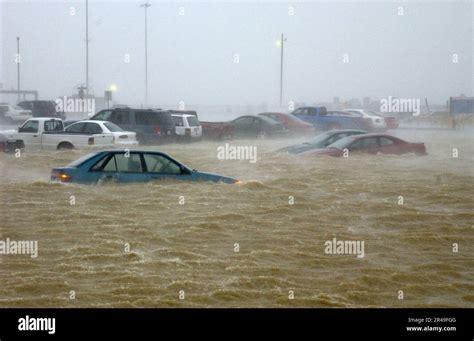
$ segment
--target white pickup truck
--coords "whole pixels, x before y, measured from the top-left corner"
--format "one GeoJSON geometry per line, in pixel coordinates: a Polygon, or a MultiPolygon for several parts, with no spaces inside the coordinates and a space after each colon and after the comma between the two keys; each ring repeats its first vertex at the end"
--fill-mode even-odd
{"type": "Polygon", "coordinates": [[[79,133],[73,133],[65,131],[62,119],[46,117],[47,118],[32,118],[28,120],[16,130],[4,131],[0,133],[8,138],[23,141],[26,149],[45,149],[54,150],[80,148],[91,148],[110,147],[114,145],[114,137],[112,134],[98,133],[91,122],[90,132],[87,126],[79,133]]]}

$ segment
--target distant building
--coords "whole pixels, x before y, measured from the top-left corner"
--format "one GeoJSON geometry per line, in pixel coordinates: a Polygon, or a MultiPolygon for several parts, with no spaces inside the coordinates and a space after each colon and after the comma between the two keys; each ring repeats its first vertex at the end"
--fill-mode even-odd
{"type": "Polygon", "coordinates": [[[450,97],[449,106],[450,113],[454,115],[459,114],[474,114],[474,97],[467,97],[463,95],[462,95],[458,97],[450,97]]]}
{"type": "Polygon", "coordinates": [[[359,108],[361,107],[361,103],[359,99],[350,99],[345,102],[345,107],[348,108],[359,108]]]}

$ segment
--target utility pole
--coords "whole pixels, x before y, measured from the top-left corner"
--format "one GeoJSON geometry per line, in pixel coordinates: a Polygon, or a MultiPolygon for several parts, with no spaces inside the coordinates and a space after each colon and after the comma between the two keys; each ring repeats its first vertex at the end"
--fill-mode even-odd
{"type": "Polygon", "coordinates": [[[90,93],[89,92],[89,44],[88,25],[88,0],[86,0],[86,94],[90,93]]]}
{"type": "Polygon", "coordinates": [[[286,37],[285,39],[284,34],[281,34],[280,46],[281,50],[281,56],[280,75],[280,107],[282,106],[283,90],[283,66],[284,48],[284,42],[286,41],[286,37]]]}
{"type": "Polygon", "coordinates": [[[148,73],[147,54],[147,10],[151,5],[150,3],[146,2],[142,4],[139,6],[145,8],[145,106],[149,105],[148,104],[148,73]]]}
{"type": "Polygon", "coordinates": [[[17,54],[16,58],[17,66],[17,87],[18,95],[17,102],[20,102],[21,98],[20,97],[20,65],[21,61],[20,48],[20,37],[17,37],[17,54]]]}

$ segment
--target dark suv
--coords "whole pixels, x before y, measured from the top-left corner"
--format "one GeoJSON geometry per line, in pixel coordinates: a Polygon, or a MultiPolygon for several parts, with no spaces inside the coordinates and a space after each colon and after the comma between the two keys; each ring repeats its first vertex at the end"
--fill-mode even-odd
{"type": "Polygon", "coordinates": [[[18,106],[22,108],[27,110],[31,110],[33,117],[53,117],[58,118],[65,119],[65,114],[62,112],[56,112],[56,101],[36,100],[32,100],[30,101],[23,101],[19,103],[18,102],[18,106]]]}
{"type": "Polygon", "coordinates": [[[90,118],[92,120],[98,120],[109,121],[114,123],[127,131],[137,132],[137,139],[140,144],[148,144],[172,142],[176,142],[175,124],[170,112],[160,110],[144,109],[118,108],[106,109],[99,112],[90,118]]]}

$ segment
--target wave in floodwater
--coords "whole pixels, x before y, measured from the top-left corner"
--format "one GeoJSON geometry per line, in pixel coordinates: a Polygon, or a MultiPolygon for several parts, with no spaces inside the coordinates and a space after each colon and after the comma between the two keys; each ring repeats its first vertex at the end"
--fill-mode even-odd
{"type": "Polygon", "coordinates": [[[257,145],[258,161],[252,164],[247,160],[218,160],[215,154],[220,142],[208,142],[143,148],[164,150],[195,169],[236,177],[243,181],[243,185],[171,182],[121,185],[111,184],[94,186],[53,184],[48,181],[52,167],[65,165],[83,155],[84,151],[56,152],[26,152],[19,158],[9,155],[0,155],[0,208],[1,220],[0,241],[38,241],[38,257],[32,258],[28,255],[0,255],[0,307],[441,307],[474,307],[473,139],[470,133],[405,131],[397,134],[404,139],[425,141],[429,156],[351,156],[347,159],[326,157],[308,159],[293,155],[280,155],[273,150],[293,142],[289,140],[245,141],[229,141],[231,145],[257,145]],[[364,257],[326,253],[325,243],[334,239],[364,242],[364,257]],[[452,148],[458,149],[459,157],[452,158],[452,148]]]}

